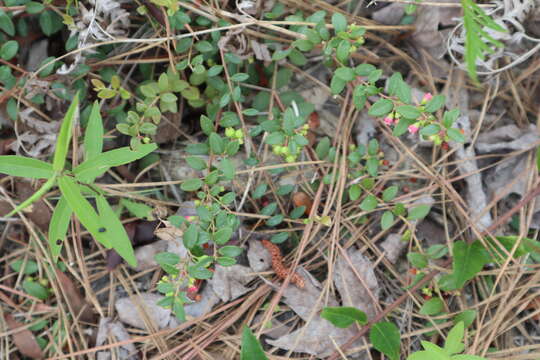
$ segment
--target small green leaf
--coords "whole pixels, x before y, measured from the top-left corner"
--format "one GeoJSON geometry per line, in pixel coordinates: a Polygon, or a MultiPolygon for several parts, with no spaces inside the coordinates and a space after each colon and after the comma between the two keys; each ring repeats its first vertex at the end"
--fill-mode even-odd
{"type": "Polygon", "coordinates": [[[339,78],[344,81],[350,81],[354,80],[355,76],[355,72],[351,68],[347,67],[341,67],[337,69],[336,69],[334,73],[339,78]]]}
{"type": "Polygon", "coordinates": [[[27,3],[26,4],[26,12],[29,14],[35,14],[39,13],[45,9],[45,7],[42,3],[31,1],[27,3]]]}
{"type": "Polygon", "coordinates": [[[273,235],[270,240],[273,243],[278,244],[282,243],[288,239],[289,235],[289,233],[287,232],[280,232],[280,233],[273,235]]]}
{"type": "Polygon", "coordinates": [[[1,58],[7,61],[8,61],[15,57],[16,56],[19,49],[19,45],[17,41],[13,40],[9,40],[2,45],[0,49],[0,54],[1,58]]]}
{"type": "Polygon", "coordinates": [[[444,310],[444,303],[440,298],[436,297],[434,297],[423,304],[419,311],[419,313],[423,315],[432,316],[436,315],[440,313],[444,310]]]}
{"type": "Polygon", "coordinates": [[[137,202],[132,201],[125,198],[120,199],[120,204],[126,207],[127,210],[134,216],[141,219],[153,220],[152,214],[153,208],[143,203],[137,202]]]}
{"type": "Polygon", "coordinates": [[[381,219],[381,226],[382,230],[386,230],[390,228],[393,225],[394,221],[394,216],[392,212],[390,211],[385,211],[382,216],[381,219]]]}
{"type": "Polygon", "coordinates": [[[466,310],[455,316],[453,320],[455,324],[460,323],[458,322],[463,322],[466,328],[470,326],[473,322],[476,317],[477,313],[476,310],[466,310]]]}
{"type": "Polygon", "coordinates": [[[280,224],[283,221],[284,217],[283,215],[279,214],[273,216],[266,221],[266,225],[270,227],[273,227],[280,224]]]}
{"type": "Polygon", "coordinates": [[[0,9],[0,29],[7,33],[8,35],[13,36],[15,35],[15,27],[13,22],[11,18],[8,16],[4,10],[0,9]]]}
{"type": "Polygon", "coordinates": [[[242,339],[240,360],[268,360],[261,345],[257,339],[248,327],[245,325],[243,326],[242,339]]]}
{"type": "Polygon", "coordinates": [[[209,136],[209,142],[210,148],[213,154],[222,154],[224,151],[224,145],[223,138],[213,131],[209,136]]]}
{"type": "Polygon", "coordinates": [[[195,224],[190,224],[186,230],[183,235],[183,242],[184,244],[187,249],[192,249],[196,244],[197,246],[198,240],[199,230],[197,225],[195,224]]]}
{"type": "Polygon", "coordinates": [[[199,157],[197,157],[191,156],[193,157],[188,157],[187,156],[186,161],[190,167],[196,170],[200,170],[199,171],[206,169],[207,165],[206,161],[199,157]]]}
{"type": "Polygon", "coordinates": [[[407,254],[408,261],[409,260],[414,267],[418,269],[422,269],[426,267],[428,264],[428,260],[426,256],[426,255],[416,252],[411,252],[407,254]]]}
{"type": "Polygon", "coordinates": [[[273,202],[268,205],[264,207],[261,211],[261,215],[271,216],[275,211],[277,208],[277,203],[275,202],[273,202]]]}
{"type": "Polygon", "coordinates": [[[446,245],[440,244],[436,244],[431,246],[427,249],[426,254],[430,259],[438,259],[442,257],[448,253],[448,248],[446,245]]]}
{"type": "Polygon", "coordinates": [[[22,284],[22,286],[26,293],[37,298],[42,300],[46,300],[49,296],[50,295],[48,290],[42,285],[38,282],[25,279],[22,284]]]}
{"type": "Polygon", "coordinates": [[[10,266],[14,271],[18,273],[22,272],[25,275],[30,275],[35,273],[39,271],[39,268],[38,263],[32,260],[27,260],[26,262],[22,259],[18,259],[10,264],[10,266]],[[23,266],[24,263],[24,268],[23,266]]]}
{"type": "Polygon", "coordinates": [[[436,95],[430,100],[429,100],[425,106],[425,111],[432,113],[438,110],[444,105],[445,101],[445,96],[443,95],[436,95]]]}
{"type": "Polygon", "coordinates": [[[245,73],[237,73],[232,76],[231,77],[231,81],[239,82],[243,82],[247,80],[249,77],[249,75],[245,73]]]}
{"type": "Polygon", "coordinates": [[[393,323],[387,322],[378,322],[373,325],[370,331],[369,337],[372,344],[374,348],[387,356],[391,360],[399,360],[400,356],[400,336],[399,329],[393,323]]]}
{"type": "Polygon", "coordinates": [[[377,206],[377,199],[374,195],[370,194],[369,193],[360,204],[360,209],[362,209],[364,211],[370,211],[374,210],[377,206]]]}
{"type": "Polygon", "coordinates": [[[372,105],[368,112],[369,115],[376,117],[382,117],[386,115],[392,111],[394,105],[392,101],[387,99],[380,99],[372,105]]]}
{"type": "Polygon", "coordinates": [[[340,13],[336,12],[334,12],[331,19],[334,30],[337,33],[346,31],[347,25],[347,20],[345,16],[340,13]]]}
{"type": "Polygon", "coordinates": [[[447,134],[450,139],[456,142],[460,143],[464,143],[466,139],[459,129],[455,128],[450,128],[447,130],[447,134]]]}
{"type": "Polygon", "coordinates": [[[361,187],[357,184],[354,184],[349,187],[348,192],[350,200],[353,201],[357,200],[360,196],[362,192],[362,191],[361,187]]]}
{"type": "Polygon", "coordinates": [[[214,233],[214,235],[213,239],[215,243],[219,245],[223,245],[227,243],[230,239],[232,235],[233,231],[231,228],[227,227],[221,229],[214,233]]]}
{"type": "Polygon", "coordinates": [[[219,164],[219,168],[223,174],[224,178],[227,180],[233,180],[235,176],[236,171],[234,163],[228,158],[223,158],[219,164]]]}
{"type": "Polygon", "coordinates": [[[409,105],[402,105],[404,106],[399,106],[396,108],[396,112],[405,118],[413,120],[416,120],[421,115],[421,111],[417,108],[413,106],[409,105]]]}
{"type": "Polygon", "coordinates": [[[223,256],[229,257],[233,258],[240,255],[243,251],[241,247],[230,245],[226,246],[225,246],[218,249],[218,253],[223,256]]]}
{"type": "Polygon", "coordinates": [[[355,322],[357,322],[362,325],[367,324],[367,315],[362,311],[353,307],[325,307],[322,311],[320,316],[330,322],[335,326],[339,328],[347,328],[355,322]]]}
{"type": "Polygon", "coordinates": [[[317,145],[315,150],[317,155],[319,159],[324,160],[328,155],[330,148],[331,145],[329,137],[325,137],[321,139],[317,145]]]}
{"type": "Polygon", "coordinates": [[[192,178],[194,179],[189,179],[183,182],[180,187],[183,191],[191,192],[199,189],[203,186],[203,182],[202,180],[197,178],[192,178]]]}
{"type": "Polygon", "coordinates": [[[463,340],[464,332],[465,327],[463,322],[458,322],[449,332],[446,339],[444,347],[445,352],[450,355],[456,354],[461,352],[464,350],[465,346],[462,341],[463,340]]]}
{"type": "Polygon", "coordinates": [[[203,267],[194,265],[188,267],[188,271],[189,275],[197,279],[203,279],[201,280],[209,279],[213,276],[213,272],[203,267]]]}
{"type": "Polygon", "coordinates": [[[160,252],[162,253],[158,253],[154,256],[154,260],[161,266],[168,265],[173,266],[177,265],[180,261],[180,256],[174,253],[168,252],[160,252]]]}
{"type": "Polygon", "coordinates": [[[254,191],[252,192],[252,196],[254,199],[258,199],[262,197],[266,192],[268,187],[267,184],[260,184],[260,185],[256,187],[254,191]]]}
{"type": "Polygon", "coordinates": [[[412,221],[415,220],[419,220],[425,218],[431,209],[431,205],[426,204],[423,204],[416,206],[408,210],[408,214],[407,219],[412,221]]]}
{"type": "Polygon", "coordinates": [[[383,191],[382,197],[383,201],[388,202],[392,201],[396,196],[399,188],[395,185],[394,185],[387,188],[383,191]]]}

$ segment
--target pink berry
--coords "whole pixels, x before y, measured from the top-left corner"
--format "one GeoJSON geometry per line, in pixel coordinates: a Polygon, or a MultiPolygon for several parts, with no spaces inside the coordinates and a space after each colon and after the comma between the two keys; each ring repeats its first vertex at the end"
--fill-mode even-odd
{"type": "Polygon", "coordinates": [[[426,103],[432,99],[433,97],[434,96],[430,93],[425,93],[422,99],[422,103],[426,103]]]}
{"type": "Polygon", "coordinates": [[[385,117],[383,121],[389,126],[393,124],[394,123],[394,119],[390,117],[385,117]]]}

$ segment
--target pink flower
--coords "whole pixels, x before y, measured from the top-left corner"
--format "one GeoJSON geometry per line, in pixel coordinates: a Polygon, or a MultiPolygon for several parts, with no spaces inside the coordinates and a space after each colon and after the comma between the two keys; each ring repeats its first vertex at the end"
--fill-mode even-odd
{"type": "Polygon", "coordinates": [[[433,97],[434,96],[430,93],[425,93],[422,99],[421,103],[424,104],[431,100],[433,97]]]}
{"type": "Polygon", "coordinates": [[[408,129],[409,133],[414,134],[418,132],[419,128],[417,125],[413,124],[413,125],[408,126],[408,129]]]}
{"type": "Polygon", "coordinates": [[[188,293],[196,293],[198,290],[199,289],[195,286],[190,286],[187,290],[188,293]]]}
{"type": "Polygon", "coordinates": [[[394,119],[390,117],[385,117],[383,121],[389,126],[393,124],[394,123],[394,119]]]}

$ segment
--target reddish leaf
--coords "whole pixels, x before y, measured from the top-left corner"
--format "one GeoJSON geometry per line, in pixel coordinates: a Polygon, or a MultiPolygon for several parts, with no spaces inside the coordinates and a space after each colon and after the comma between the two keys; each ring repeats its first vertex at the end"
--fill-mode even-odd
{"type": "Polygon", "coordinates": [[[14,331],[12,334],[13,341],[16,346],[22,355],[29,357],[33,359],[43,359],[43,354],[41,349],[37,342],[35,337],[31,331],[27,329],[16,331],[19,328],[24,326],[24,325],[16,321],[11,314],[5,314],[5,320],[10,330],[10,331],[14,331]]]}
{"type": "Polygon", "coordinates": [[[64,295],[71,308],[74,313],[73,315],[74,317],[86,322],[94,322],[94,315],[89,304],[85,300],[74,283],[67,275],[60,271],[61,270],[56,269],[56,274],[60,287],[63,289],[64,295]]]}

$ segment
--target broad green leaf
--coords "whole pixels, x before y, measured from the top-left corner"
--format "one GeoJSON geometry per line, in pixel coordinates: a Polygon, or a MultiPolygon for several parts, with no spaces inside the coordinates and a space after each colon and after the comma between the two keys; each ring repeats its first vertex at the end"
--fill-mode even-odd
{"type": "Polygon", "coordinates": [[[370,211],[374,210],[377,206],[377,199],[374,195],[370,194],[369,193],[360,204],[360,209],[362,209],[364,211],[370,211]]]}
{"type": "Polygon", "coordinates": [[[5,155],[0,157],[0,172],[8,175],[35,179],[52,178],[55,173],[51,164],[36,159],[14,155],[5,155]]]}
{"type": "Polygon", "coordinates": [[[395,324],[388,322],[378,322],[373,325],[370,331],[369,336],[370,340],[374,347],[376,349],[384,354],[391,360],[399,360],[400,354],[400,334],[398,329],[395,324]]]}
{"type": "Polygon", "coordinates": [[[452,140],[459,143],[464,143],[465,141],[465,137],[458,128],[449,128],[447,131],[447,136],[452,140]]]}
{"type": "Polygon", "coordinates": [[[30,275],[35,273],[39,271],[39,268],[38,263],[32,260],[27,260],[26,262],[21,258],[17,260],[11,263],[10,266],[14,271],[18,273],[21,272],[25,275],[30,275]]]}
{"type": "Polygon", "coordinates": [[[102,244],[107,248],[112,247],[108,236],[102,231],[106,228],[95,210],[85,197],[82,194],[80,188],[71,177],[65,176],[58,177],[58,185],[63,196],[72,210],[85,228],[90,232],[94,239],[102,244]]]}
{"type": "Polygon", "coordinates": [[[435,360],[451,360],[450,356],[441,348],[437,345],[426,341],[421,341],[421,343],[425,350],[430,354],[432,359],[435,360]]]}
{"type": "Polygon", "coordinates": [[[390,211],[385,211],[382,216],[381,219],[381,226],[382,230],[386,230],[392,226],[394,222],[394,216],[392,212],[390,211]]]}
{"type": "Polygon", "coordinates": [[[362,311],[356,308],[352,307],[325,307],[322,311],[320,316],[325,319],[331,322],[335,326],[339,328],[346,328],[353,324],[356,321],[364,326],[367,322],[367,315],[362,311]]]}
{"type": "Polygon", "coordinates": [[[236,170],[235,167],[234,163],[228,158],[223,158],[219,164],[219,167],[223,175],[226,180],[233,180],[235,175],[236,170]]]}
{"type": "Polygon", "coordinates": [[[231,228],[227,227],[219,230],[215,233],[214,234],[214,242],[219,245],[223,245],[229,241],[231,237],[233,232],[231,228]]]}
{"type": "Polygon", "coordinates": [[[386,99],[382,98],[384,99],[380,99],[372,105],[368,112],[369,115],[376,117],[382,117],[386,115],[391,112],[394,106],[393,102],[390,100],[386,99]]]}
{"type": "Polygon", "coordinates": [[[92,107],[87,126],[85,131],[84,144],[85,157],[83,158],[86,160],[92,159],[101,153],[103,148],[103,142],[104,130],[103,125],[102,118],[100,114],[100,109],[99,104],[96,100],[92,107]]]}
{"type": "Polygon", "coordinates": [[[78,181],[89,183],[94,181],[99,176],[103,175],[106,171],[112,167],[123,165],[140,159],[157,149],[157,144],[142,144],[135,150],[133,150],[129,147],[123,147],[102,153],[91,159],[84,162],[75,168],[73,172],[78,181]]]}
{"type": "Polygon", "coordinates": [[[154,259],[160,266],[169,265],[169,266],[173,266],[177,265],[180,261],[181,260],[179,255],[174,253],[168,252],[162,252],[154,255],[154,259]]]}
{"type": "Polygon", "coordinates": [[[444,276],[440,279],[441,287],[444,290],[448,291],[462,288],[465,283],[476,275],[491,259],[488,252],[484,248],[480,241],[477,240],[471,244],[467,244],[463,241],[458,241],[453,244],[453,272],[449,275],[444,276]]]}
{"type": "Polygon", "coordinates": [[[37,298],[42,300],[46,300],[49,296],[50,294],[48,290],[42,285],[38,282],[29,280],[30,279],[25,279],[22,284],[22,286],[26,293],[37,298]]]}
{"type": "Polygon", "coordinates": [[[67,155],[72,134],[72,130],[73,124],[75,120],[78,116],[79,110],[78,106],[79,102],[79,92],[74,97],[73,101],[69,107],[64,117],[59,133],[56,145],[53,161],[53,170],[57,172],[62,171],[64,167],[67,155]]]}
{"type": "Polygon", "coordinates": [[[268,187],[267,184],[259,184],[252,193],[252,197],[255,199],[258,199],[262,197],[266,192],[268,187]]]}
{"type": "Polygon", "coordinates": [[[413,220],[419,220],[424,218],[429,212],[431,208],[431,206],[427,204],[422,204],[417,206],[416,206],[408,210],[408,215],[407,219],[412,221],[413,220]]]}
{"type": "Polygon", "coordinates": [[[17,41],[13,40],[9,40],[2,45],[0,49],[0,54],[1,58],[7,61],[11,60],[14,56],[15,57],[19,49],[19,45],[17,41]]]}
{"type": "Polygon", "coordinates": [[[194,179],[189,179],[183,182],[180,187],[183,191],[192,192],[190,191],[195,191],[199,189],[203,186],[203,182],[202,180],[197,178],[192,178],[194,179]]]}
{"type": "Polygon", "coordinates": [[[411,252],[407,254],[408,261],[409,260],[414,267],[418,269],[422,269],[426,267],[428,264],[428,260],[426,256],[426,255],[416,252],[411,252]]]}
{"type": "Polygon", "coordinates": [[[383,201],[388,202],[393,200],[397,194],[398,190],[398,186],[394,185],[387,188],[383,191],[382,197],[383,201]]]}
{"type": "Polygon", "coordinates": [[[440,298],[436,297],[434,297],[423,304],[419,311],[420,314],[425,315],[432,316],[436,315],[440,313],[444,310],[444,303],[440,298]]]}
{"type": "Polygon", "coordinates": [[[438,110],[444,105],[445,101],[445,96],[443,95],[436,95],[430,100],[429,100],[425,106],[425,111],[432,113],[438,110]]]}
{"type": "Polygon", "coordinates": [[[410,105],[402,105],[404,106],[399,106],[395,109],[397,113],[404,117],[405,118],[415,120],[421,115],[421,111],[415,107],[410,105]]]}
{"type": "Polygon", "coordinates": [[[486,358],[474,355],[464,354],[458,354],[460,355],[455,355],[450,359],[455,360],[487,360],[486,358]]]}
{"type": "Polygon", "coordinates": [[[111,246],[130,266],[135,267],[137,266],[137,260],[136,260],[133,247],[124,226],[107,201],[104,196],[101,195],[96,197],[96,202],[99,214],[99,218],[106,230],[103,234],[109,238],[111,246]]]}
{"type": "Polygon", "coordinates": [[[347,25],[347,19],[343,14],[336,12],[333,15],[331,20],[335,30],[336,34],[340,32],[346,31],[347,25]]]}
{"type": "Polygon", "coordinates": [[[464,350],[464,345],[462,341],[464,334],[464,322],[459,322],[450,330],[448,334],[445,342],[444,349],[449,355],[460,353],[464,350]]]}
{"type": "Polygon", "coordinates": [[[61,197],[54,209],[49,226],[48,239],[52,257],[54,262],[56,262],[60,253],[67,234],[71,217],[73,213],[65,198],[61,197]]]}
{"type": "Polygon", "coordinates": [[[248,327],[245,325],[243,326],[242,339],[240,360],[268,360],[261,345],[257,339],[248,327]]]}
{"type": "Polygon", "coordinates": [[[226,246],[224,246],[218,249],[218,253],[223,256],[229,257],[233,258],[241,254],[243,250],[241,247],[230,245],[226,246]]]}
{"type": "Polygon", "coordinates": [[[200,157],[192,156],[186,158],[186,161],[190,167],[196,170],[200,170],[198,171],[204,170],[207,166],[207,162],[200,157]]]}

